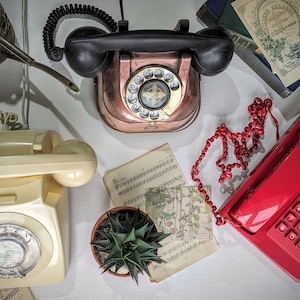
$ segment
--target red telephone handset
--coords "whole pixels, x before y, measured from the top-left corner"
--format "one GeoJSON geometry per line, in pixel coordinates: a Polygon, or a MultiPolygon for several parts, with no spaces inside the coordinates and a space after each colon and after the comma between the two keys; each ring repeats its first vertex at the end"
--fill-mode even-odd
{"type": "Polygon", "coordinates": [[[300,283],[300,187],[299,183],[300,173],[300,116],[296,121],[252,172],[245,181],[226,202],[219,212],[230,223],[236,225],[233,227],[247,239],[291,277],[300,283]]]}
{"type": "MultiPolygon", "coordinates": [[[[297,195],[299,191],[299,186],[300,170],[298,166],[300,161],[300,155],[299,138],[297,143],[282,160],[276,168],[269,170],[269,176],[265,178],[261,178],[261,184],[257,187],[252,187],[247,190],[242,198],[240,203],[229,211],[230,216],[240,223],[242,227],[252,233],[256,232],[291,199],[294,199],[297,195]]],[[[280,148],[276,151],[284,151],[284,148],[280,148]]]]}

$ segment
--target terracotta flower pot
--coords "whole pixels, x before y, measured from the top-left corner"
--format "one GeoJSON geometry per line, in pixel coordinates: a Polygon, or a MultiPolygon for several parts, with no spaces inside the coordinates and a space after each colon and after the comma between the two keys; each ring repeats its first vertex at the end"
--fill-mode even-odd
{"type": "MultiPolygon", "coordinates": [[[[108,254],[101,252],[97,249],[97,247],[92,244],[96,237],[97,238],[98,238],[102,235],[98,232],[103,230],[107,232],[111,229],[110,228],[109,222],[107,216],[108,213],[116,213],[122,211],[126,212],[131,211],[133,215],[138,209],[134,207],[126,206],[118,206],[120,207],[115,207],[109,210],[102,215],[100,217],[95,224],[92,231],[91,236],[91,248],[92,254],[95,260],[100,267],[104,270],[102,266],[102,261],[106,258],[108,254]]],[[[110,269],[106,270],[110,274],[121,277],[130,277],[130,273],[117,273],[110,269]]],[[[139,211],[141,218],[147,215],[146,213],[140,210],[139,211]]],[[[150,223],[154,224],[150,217],[148,217],[150,223]]],[[[153,229],[156,233],[158,231],[154,225],[153,229]]],[[[149,264],[151,263],[150,261],[149,264]]]]}

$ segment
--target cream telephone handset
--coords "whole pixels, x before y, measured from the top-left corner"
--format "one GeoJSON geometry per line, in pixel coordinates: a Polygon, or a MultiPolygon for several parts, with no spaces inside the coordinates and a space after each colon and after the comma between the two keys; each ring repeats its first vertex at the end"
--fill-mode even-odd
{"type": "Polygon", "coordinates": [[[27,286],[55,284],[63,280],[67,271],[69,251],[69,212],[67,187],[75,187],[87,183],[94,175],[97,165],[96,156],[92,148],[86,143],[76,140],[68,140],[63,142],[58,134],[54,131],[2,131],[0,135],[0,286],[5,288],[27,286]]]}
{"type": "MultiPolygon", "coordinates": [[[[79,186],[85,184],[91,179],[95,172],[96,165],[95,162],[96,160],[92,148],[83,142],[75,140],[69,140],[59,144],[55,147],[53,149],[51,153],[40,154],[30,155],[32,154],[22,155],[0,156],[0,178],[11,178],[24,176],[28,176],[52,174],[53,178],[59,183],[64,186],[71,187],[79,186]]],[[[11,134],[15,132],[8,132],[11,134]]]]}

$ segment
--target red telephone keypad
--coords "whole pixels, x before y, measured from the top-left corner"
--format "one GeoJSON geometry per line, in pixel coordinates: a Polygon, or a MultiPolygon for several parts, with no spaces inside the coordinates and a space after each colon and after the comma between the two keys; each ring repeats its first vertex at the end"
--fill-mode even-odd
{"type": "Polygon", "coordinates": [[[288,227],[285,223],[281,222],[280,222],[278,226],[276,228],[281,234],[285,234],[287,232],[288,228],[288,227]]]}
{"type": "Polygon", "coordinates": [[[300,202],[298,202],[295,206],[293,210],[296,214],[300,215],[300,202]]]}
{"type": "Polygon", "coordinates": [[[299,195],[296,200],[288,208],[274,224],[268,231],[268,235],[290,254],[293,257],[300,263],[300,200],[299,195]]]}
{"type": "Polygon", "coordinates": [[[286,222],[290,224],[291,225],[295,222],[297,218],[293,213],[289,212],[286,216],[285,218],[286,222]]]}
{"type": "Polygon", "coordinates": [[[296,231],[300,234],[300,220],[296,225],[295,227],[296,231]]]}

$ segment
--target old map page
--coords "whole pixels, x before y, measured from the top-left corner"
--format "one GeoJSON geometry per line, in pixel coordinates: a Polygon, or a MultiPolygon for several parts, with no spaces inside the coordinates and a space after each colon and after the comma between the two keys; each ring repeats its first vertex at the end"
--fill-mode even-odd
{"type": "Polygon", "coordinates": [[[273,70],[285,85],[288,86],[300,79],[300,0],[237,0],[232,3],[233,7],[255,42],[261,50],[266,59],[268,60],[273,70]]]}

